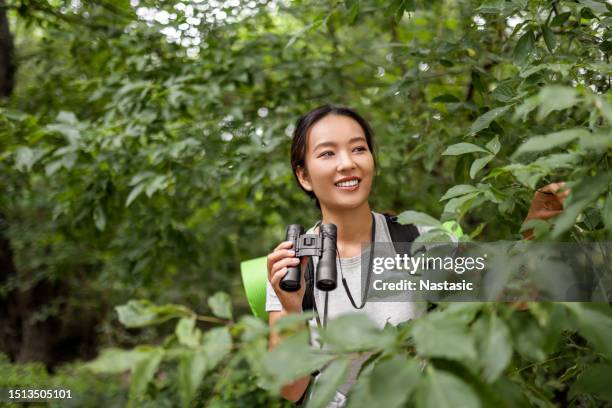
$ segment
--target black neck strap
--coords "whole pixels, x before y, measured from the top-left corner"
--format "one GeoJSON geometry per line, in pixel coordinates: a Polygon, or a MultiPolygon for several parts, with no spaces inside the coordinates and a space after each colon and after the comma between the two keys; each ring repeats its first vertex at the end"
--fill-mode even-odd
{"type": "Polygon", "coordinates": [[[368,267],[366,279],[366,284],[365,293],[361,301],[361,305],[357,306],[351,293],[348,287],[346,280],[343,275],[342,270],[341,261],[338,250],[337,251],[340,266],[340,270],[342,282],[343,286],[348,297],[353,307],[358,310],[363,308],[366,303],[369,290],[371,276],[372,266],[374,254],[374,249],[376,233],[376,222],[373,212],[372,214],[371,244],[368,267]]]}

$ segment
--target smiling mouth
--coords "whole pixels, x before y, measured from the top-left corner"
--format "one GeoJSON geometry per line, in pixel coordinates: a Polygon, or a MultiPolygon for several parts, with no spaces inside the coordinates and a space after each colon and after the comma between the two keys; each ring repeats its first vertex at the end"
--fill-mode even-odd
{"type": "Polygon", "coordinates": [[[351,189],[355,188],[359,185],[360,181],[359,179],[351,179],[353,180],[344,181],[335,183],[336,186],[342,189],[351,189]]]}

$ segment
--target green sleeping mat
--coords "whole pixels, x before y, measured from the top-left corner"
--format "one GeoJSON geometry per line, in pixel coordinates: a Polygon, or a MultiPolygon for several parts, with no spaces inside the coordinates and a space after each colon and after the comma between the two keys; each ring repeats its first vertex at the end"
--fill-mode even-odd
{"type": "Polygon", "coordinates": [[[257,317],[267,320],[267,312],[265,311],[267,276],[267,257],[262,257],[245,261],[241,263],[241,272],[242,280],[245,290],[246,296],[252,312],[257,317]]]}

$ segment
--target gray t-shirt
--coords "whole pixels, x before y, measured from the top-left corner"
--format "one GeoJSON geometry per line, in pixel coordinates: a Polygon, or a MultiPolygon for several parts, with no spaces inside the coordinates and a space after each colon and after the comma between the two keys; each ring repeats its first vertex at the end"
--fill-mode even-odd
{"type": "MultiPolygon", "coordinates": [[[[363,308],[358,310],[353,307],[348,296],[340,281],[336,289],[328,293],[328,310],[327,315],[328,321],[346,313],[364,313],[376,324],[382,329],[388,321],[392,326],[419,316],[425,312],[427,305],[423,302],[367,302],[363,308]]],[[[363,254],[351,258],[337,259],[338,276],[342,272],[355,303],[361,306],[361,263],[362,255],[367,263],[369,254],[363,254]]],[[[345,397],[356,380],[359,369],[369,356],[366,356],[353,360],[347,380],[338,390],[341,395],[336,394],[335,400],[327,407],[336,407],[343,406],[345,397]]],[[[384,214],[374,213],[376,228],[375,242],[392,242],[384,214]]],[[[282,306],[269,281],[267,285],[266,311],[282,311],[282,306]]],[[[322,318],[325,297],[325,293],[315,288],[314,293],[316,306],[322,318]]],[[[317,324],[314,319],[309,322],[312,331],[316,332],[317,324]]],[[[420,235],[424,233],[429,229],[425,227],[418,227],[420,235]]],[[[313,257],[314,266],[316,271],[318,259],[313,257]]],[[[314,226],[307,231],[307,233],[314,233],[314,226]]],[[[317,344],[315,333],[313,343],[317,344]]]]}

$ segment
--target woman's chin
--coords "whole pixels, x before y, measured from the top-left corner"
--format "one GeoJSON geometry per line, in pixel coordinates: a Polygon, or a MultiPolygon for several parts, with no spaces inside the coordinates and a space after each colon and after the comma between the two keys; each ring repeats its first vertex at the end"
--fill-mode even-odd
{"type": "Polygon", "coordinates": [[[367,196],[365,197],[340,197],[334,200],[333,203],[329,203],[328,207],[344,211],[351,210],[358,208],[364,205],[367,201],[367,196]]]}

